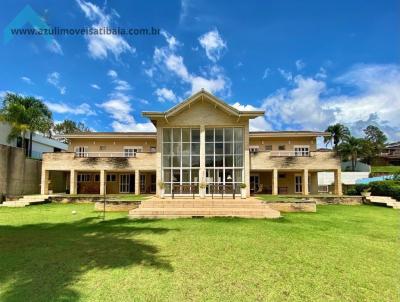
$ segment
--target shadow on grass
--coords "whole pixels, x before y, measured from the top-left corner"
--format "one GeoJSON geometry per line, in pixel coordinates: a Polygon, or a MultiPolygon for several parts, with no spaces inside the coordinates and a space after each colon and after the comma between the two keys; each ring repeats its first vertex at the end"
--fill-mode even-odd
{"type": "Polygon", "coordinates": [[[8,284],[7,288],[0,292],[0,301],[78,301],[81,295],[70,287],[81,275],[93,269],[99,269],[103,270],[128,267],[137,265],[150,267],[161,270],[173,271],[168,261],[160,256],[158,248],[145,241],[136,239],[135,236],[146,233],[153,234],[162,234],[172,230],[166,228],[144,227],[131,224],[129,220],[123,218],[97,223],[98,219],[94,218],[88,218],[71,223],[51,224],[40,224],[17,226],[0,226],[0,284],[8,284]]]}

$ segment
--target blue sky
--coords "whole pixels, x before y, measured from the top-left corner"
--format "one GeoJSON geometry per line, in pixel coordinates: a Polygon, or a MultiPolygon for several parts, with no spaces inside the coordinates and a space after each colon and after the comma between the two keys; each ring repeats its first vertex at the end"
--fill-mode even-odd
{"type": "Polygon", "coordinates": [[[168,1],[6,1],[0,3],[0,25],[3,30],[28,3],[52,27],[80,28],[84,27],[159,28],[162,34],[150,36],[53,36],[51,44],[39,36],[19,36],[0,46],[0,94],[10,91],[42,98],[53,112],[56,122],[67,118],[84,122],[95,131],[152,131],[154,126],[141,116],[141,111],[166,110],[202,87],[240,109],[264,109],[266,115],[251,122],[251,128],[257,130],[324,130],[327,125],[337,122],[346,123],[357,136],[369,124],[379,125],[392,140],[400,140],[400,1],[204,1],[192,0],[168,1]]]}

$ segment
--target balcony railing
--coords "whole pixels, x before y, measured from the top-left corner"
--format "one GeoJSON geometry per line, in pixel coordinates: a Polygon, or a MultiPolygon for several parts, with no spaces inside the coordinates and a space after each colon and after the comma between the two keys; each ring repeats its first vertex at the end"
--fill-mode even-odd
{"type": "Polygon", "coordinates": [[[154,152],[137,152],[133,153],[123,152],[75,152],[75,157],[83,158],[88,157],[116,157],[129,158],[133,158],[137,157],[137,154],[140,153],[156,153],[154,152]]]}
{"type": "Polygon", "coordinates": [[[285,151],[281,150],[283,151],[270,151],[270,155],[273,157],[308,157],[310,156],[310,152],[308,151],[285,151]]]}

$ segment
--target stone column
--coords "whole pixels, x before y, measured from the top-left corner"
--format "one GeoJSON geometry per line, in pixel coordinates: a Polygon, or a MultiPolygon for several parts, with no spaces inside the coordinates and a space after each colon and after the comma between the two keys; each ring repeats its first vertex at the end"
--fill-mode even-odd
{"type": "Polygon", "coordinates": [[[338,169],[334,171],[335,187],[335,194],[341,196],[342,194],[342,188],[341,173],[341,169],[338,169]]]}
{"type": "Polygon", "coordinates": [[[277,169],[273,169],[272,178],[272,195],[278,195],[278,171],[277,169]]]}
{"type": "Polygon", "coordinates": [[[140,193],[140,172],[139,170],[135,170],[135,195],[139,195],[140,193]]]}
{"type": "Polygon", "coordinates": [[[308,174],[308,169],[304,169],[303,171],[303,175],[302,179],[303,179],[302,187],[303,191],[303,195],[309,195],[308,181],[308,177],[309,173],[308,174]]]}
{"type": "Polygon", "coordinates": [[[205,183],[206,181],[205,161],[205,127],[204,125],[200,125],[200,159],[199,178],[199,183],[205,183]]]}
{"type": "Polygon", "coordinates": [[[162,180],[163,182],[162,175],[162,134],[163,128],[161,128],[157,127],[157,144],[156,163],[156,196],[159,197],[160,197],[160,189],[159,184],[162,180]]]}
{"type": "Polygon", "coordinates": [[[42,169],[41,178],[41,194],[44,195],[48,195],[48,191],[49,177],[49,171],[47,170],[42,169]]]}
{"type": "Polygon", "coordinates": [[[105,170],[101,170],[100,173],[100,195],[104,195],[106,192],[105,193],[106,188],[105,175],[105,170]]]}
{"type": "Polygon", "coordinates": [[[70,170],[70,194],[73,195],[77,194],[77,174],[75,170],[70,170]]]}
{"type": "Polygon", "coordinates": [[[246,192],[247,190],[246,196],[250,196],[250,161],[249,142],[249,126],[248,122],[247,122],[244,128],[244,181],[243,181],[246,185],[246,192]]]}

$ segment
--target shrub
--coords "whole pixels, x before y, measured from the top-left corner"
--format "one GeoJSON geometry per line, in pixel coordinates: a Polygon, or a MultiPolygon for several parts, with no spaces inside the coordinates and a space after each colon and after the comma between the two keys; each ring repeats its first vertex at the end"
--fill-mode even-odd
{"type": "MultiPolygon", "coordinates": [[[[368,184],[357,184],[353,190],[352,189],[351,193],[355,193],[354,195],[359,195],[360,195],[362,191],[369,187],[371,190],[372,195],[379,196],[388,196],[400,201],[400,181],[394,180],[386,180],[384,181],[380,181],[372,182],[368,184]]],[[[353,195],[353,194],[348,193],[349,195],[353,195]]]]}

